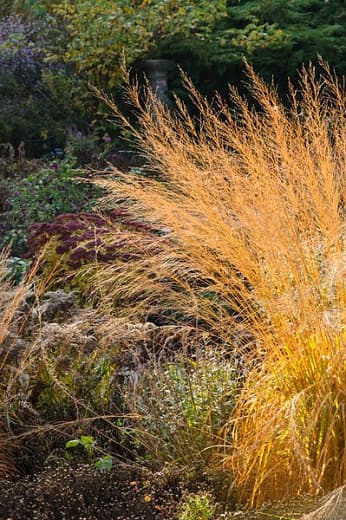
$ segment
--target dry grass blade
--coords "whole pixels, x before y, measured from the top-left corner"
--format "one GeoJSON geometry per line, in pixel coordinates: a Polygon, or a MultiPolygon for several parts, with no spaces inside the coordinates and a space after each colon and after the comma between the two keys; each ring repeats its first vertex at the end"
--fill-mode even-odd
{"type": "MultiPolygon", "coordinates": [[[[21,304],[24,300],[30,288],[39,266],[41,259],[41,255],[37,260],[30,270],[21,284],[14,286],[8,279],[8,266],[7,262],[8,254],[7,250],[0,253],[0,348],[7,336],[11,325],[16,317],[16,313],[21,304]]],[[[6,351],[1,353],[0,372],[4,367],[11,349],[7,349],[6,351]]],[[[44,290],[42,286],[41,290],[44,290]]]]}
{"type": "Polygon", "coordinates": [[[0,479],[5,479],[3,478],[9,479],[13,478],[17,473],[14,461],[11,455],[11,451],[13,443],[9,442],[9,438],[8,435],[4,435],[2,439],[0,436],[0,479]]]}
{"type": "Polygon", "coordinates": [[[309,513],[303,515],[299,520],[344,520],[346,511],[345,506],[345,501],[343,500],[345,491],[345,487],[343,486],[331,492],[327,497],[324,498],[322,505],[313,511],[309,513]]]}
{"type": "MultiPolygon", "coordinates": [[[[8,334],[10,326],[14,318],[15,314],[27,291],[27,286],[24,285],[14,290],[10,283],[6,281],[7,267],[7,250],[0,254],[0,357],[1,362],[0,371],[2,378],[1,386],[5,383],[6,378],[4,371],[9,352],[1,347],[8,334]]],[[[11,477],[16,473],[14,463],[10,454],[10,448],[11,444],[9,435],[5,433],[5,422],[2,416],[0,420],[1,433],[0,442],[0,478],[11,477]]],[[[1,389],[1,409],[5,406],[4,400],[6,395],[1,389]]]]}
{"type": "Polygon", "coordinates": [[[28,289],[26,285],[21,285],[14,290],[9,281],[6,281],[6,276],[8,268],[7,263],[7,252],[5,251],[0,254],[0,346],[6,336],[10,325],[17,309],[24,297],[28,289]]]}

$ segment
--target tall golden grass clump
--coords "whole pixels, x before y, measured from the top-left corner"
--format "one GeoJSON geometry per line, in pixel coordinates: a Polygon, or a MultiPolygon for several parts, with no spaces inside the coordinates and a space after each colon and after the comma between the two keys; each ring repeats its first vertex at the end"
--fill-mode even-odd
{"type": "MultiPolygon", "coordinates": [[[[152,170],[160,173],[160,179],[128,176],[116,172],[116,177],[96,181],[110,190],[110,197],[117,201],[126,199],[137,213],[165,225],[190,269],[208,281],[211,290],[229,304],[253,339],[249,367],[235,415],[225,426],[225,431],[233,430],[233,444],[225,447],[223,465],[235,474],[235,484],[240,500],[256,505],[270,499],[280,499],[306,492],[321,492],[342,485],[346,479],[346,260],[345,237],[346,134],[345,89],[324,64],[324,75],[318,76],[312,67],[302,70],[299,90],[290,89],[291,101],[289,110],[281,102],[274,87],[266,84],[248,67],[249,89],[255,101],[254,108],[234,90],[230,91],[233,110],[218,98],[210,105],[186,79],[192,100],[199,112],[199,118],[192,118],[180,100],[172,114],[149,93],[144,107],[137,86],[129,87],[129,95],[139,115],[140,129],[131,128],[152,170]]],[[[224,312],[216,313],[214,299],[209,318],[216,327],[224,327],[224,312]]],[[[107,101],[126,126],[131,126],[112,102],[107,101]]],[[[166,257],[161,269],[176,265],[166,257]]],[[[201,301],[201,312],[206,312],[205,300],[201,301]]]]}

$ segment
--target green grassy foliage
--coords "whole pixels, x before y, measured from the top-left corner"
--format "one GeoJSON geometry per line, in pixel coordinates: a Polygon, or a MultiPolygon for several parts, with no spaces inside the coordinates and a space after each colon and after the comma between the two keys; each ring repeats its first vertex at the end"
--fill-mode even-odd
{"type": "Polygon", "coordinates": [[[83,183],[78,180],[79,172],[75,169],[74,160],[68,158],[61,161],[53,161],[50,165],[44,166],[22,178],[7,179],[7,198],[5,202],[6,216],[5,215],[6,229],[2,242],[2,246],[12,243],[12,250],[14,255],[19,255],[26,252],[26,240],[29,227],[36,223],[49,222],[62,213],[76,213],[90,208],[100,191],[94,189],[87,183],[83,183]]]}

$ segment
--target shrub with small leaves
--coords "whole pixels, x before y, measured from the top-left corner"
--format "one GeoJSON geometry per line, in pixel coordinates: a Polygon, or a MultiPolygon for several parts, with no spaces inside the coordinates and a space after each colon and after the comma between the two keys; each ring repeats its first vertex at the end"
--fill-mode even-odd
{"type": "Polygon", "coordinates": [[[146,454],[154,464],[169,462],[186,465],[190,468],[206,468],[211,457],[213,448],[222,442],[219,437],[221,428],[232,413],[237,393],[237,376],[234,368],[230,362],[214,354],[204,355],[196,361],[181,354],[176,361],[146,367],[134,382],[130,382],[125,393],[125,401],[131,413],[139,418],[132,431],[134,443],[139,446],[145,446],[146,454]]]}
{"type": "Polygon", "coordinates": [[[54,162],[47,167],[39,169],[21,180],[12,180],[8,189],[8,198],[6,203],[7,223],[7,230],[2,245],[6,245],[12,242],[12,253],[18,256],[26,250],[25,242],[28,228],[36,223],[52,221],[60,213],[75,213],[90,208],[100,191],[86,183],[81,182],[77,180],[78,173],[75,169],[73,160],[67,159],[60,162],[54,162]]]}
{"type": "Polygon", "coordinates": [[[28,271],[29,267],[29,261],[18,257],[9,257],[7,260],[7,273],[5,279],[15,284],[19,284],[25,277],[28,271]]]}

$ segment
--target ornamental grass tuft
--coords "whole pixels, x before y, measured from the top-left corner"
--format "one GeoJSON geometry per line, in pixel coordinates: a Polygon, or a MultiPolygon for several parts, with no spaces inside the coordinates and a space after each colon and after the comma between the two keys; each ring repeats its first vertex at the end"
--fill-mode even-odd
{"type": "Polygon", "coordinates": [[[297,91],[291,85],[289,109],[281,102],[274,87],[266,84],[248,67],[249,90],[254,102],[250,103],[230,88],[231,105],[218,98],[211,104],[198,93],[189,80],[185,81],[199,115],[192,118],[179,98],[172,113],[147,91],[145,103],[136,85],[129,87],[128,94],[137,111],[140,127],[133,128],[109,99],[109,105],[127,128],[131,129],[147,160],[151,176],[130,176],[114,170],[111,177],[100,178],[97,182],[108,189],[114,203],[126,202],[137,216],[166,227],[174,244],[156,264],[156,276],[165,276],[170,269],[177,283],[189,284],[201,316],[235,349],[234,330],[240,327],[251,340],[241,352],[244,385],[231,420],[225,417],[224,434],[231,442],[222,446],[222,454],[216,453],[214,460],[234,474],[236,491],[240,502],[257,505],[265,501],[293,497],[304,492],[321,493],[342,485],[346,478],[346,334],[345,330],[346,302],[345,200],[346,144],[345,89],[324,63],[322,76],[312,66],[302,70],[297,91]],[[204,284],[194,283],[198,277],[204,284]]]}

